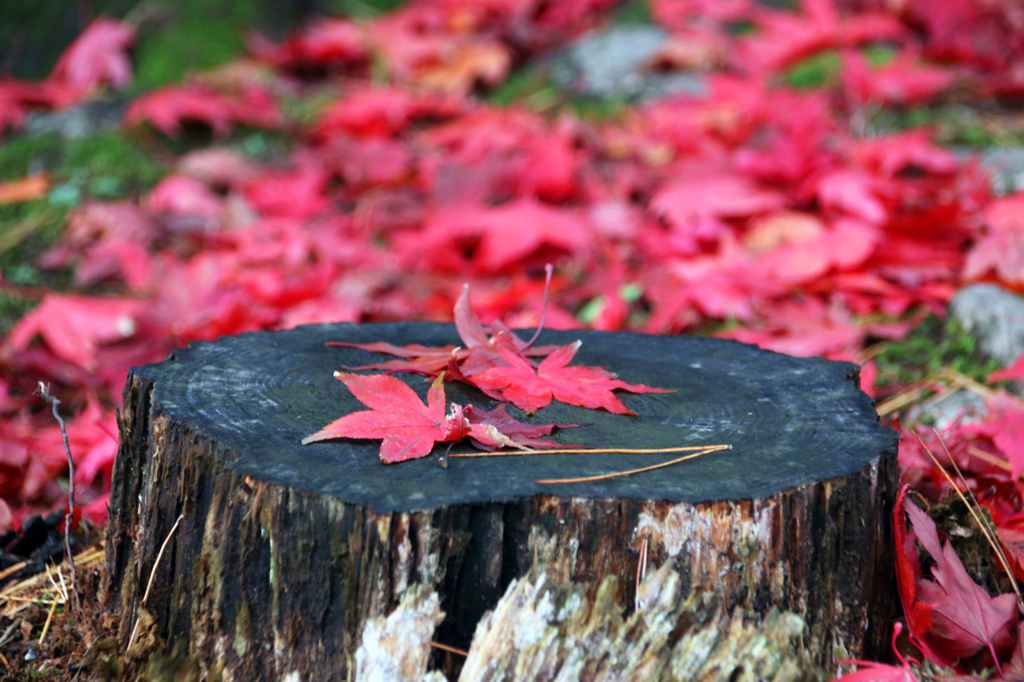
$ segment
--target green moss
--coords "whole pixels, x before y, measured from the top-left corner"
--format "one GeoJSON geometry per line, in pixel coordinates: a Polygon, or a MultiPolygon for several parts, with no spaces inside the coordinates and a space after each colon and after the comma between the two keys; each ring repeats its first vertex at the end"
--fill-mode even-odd
{"type": "Polygon", "coordinates": [[[526,67],[512,73],[498,86],[489,95],[490,102],[498,106],[523,105],[534,110],[540,110],[547,109],[559,102],[562,97],[561,92],[551,79],[547,69],[530,67],[526,67]]]}
{"type": "MultiPolygon", "coordinates": [[[[14,136],[0,146],[0,180],[13,180],[32,173],[47,172],[51,179],[51,187],[45,198],[28,202],[0,205],[0,271],[8,282],[25,287],[41,287],[64,290],[70,286],[72,278],[71,270],[51,271],[40,270],[36,265],[40,256],[50,248],[63,231],[67,213],[89,198],[120,199],[142,194],[158,181],[166,170],[135,142],[114,132],[106,132],[85,137],[66,140],[56,133],[14,136]]],[[[31,297],[23,297],[15,292],[0,293],[0,334],[5,334],[34,304],[31,297]]]]}
{"type": "Polygon", "coordinates": [[[631,0],[622,4],[615,12],[613,22],[617,24],[651,23],[653,21],[648,3],[644,0],[631,0]]]}
{"type": "Polygon", "coordinates": [[[989,373],[999,368],[998,361],[984,358],[980,355],[974,338],[968,333],[951,317],[943,321],[931,315],[923,322],[903,341],[889,343],[875,358],[878,369],[877,385],[882,386],[920,381],[930,374],[948,367],[984,383],[989,373]]]}
{"type": "Polygon", "coordinates": [[[932,129],[936,144],[985,148],[996,146],[1019,146],[1024,144],[1024,128],[1016,111],[993,108],[987,110],[982,106],[944,105],[920,106],[907,109],[895,108],[878,108],[871,113],[868,124],[871,129],[882,132],[895,132],[924,127],[932,129]]]}
{"type": "Polygon", "coordinates": [[[66,143],[61,164],[58,173],[66,179],[79,179],[87,195],[104,199],[111,199],[140,194],[153,186],[165,172],[164,168],[134,141],[115,132],[108,132],[71,140],[66,143]]]}
{"type": "Polygon", "coordinates": [[[864,48],[863,53],[869,65],[876,68],[884,66],[893,61],[899,53],[893,47],[886,45],[870,45],[864,48]]]}
{"type": "Polygon", "coordinates": [[[15,136],[0,143],[0,180],[13,180],[34,172],[52,171],[59,163],[62,154],[63,140],[55,133],[34,136],[15,136]]]}
{"type": "Polygon", "coordinates": [[[255,0],[216,1],[188,0],[184,2],[162,5],[151,21],[142,23],[137,41],[135,58],[136,74],[130,90],[136,93],[181,80],[188,73],[208,69],[229,61],[243,52],[246,29],[255,24],[258,14],[255,0]]]}
{"type": "Polygon", "coordinates": [[[784,76],[785,82],[795,89],[811,89],[833,85],[838,78],[842,68],[842,61],[838,52],[834,50],[825,50],[804,59],[789,69],[784,76]]]}
{"type": "Polygon", "coordinates": [[[984,507],[975,506],[973,515],[957,494],[951,492],[943,501],[927,509],[928,514],[935,522],[940,535],[948,540],[952,545],[968,573],[975,581],[985,586],[991,594],[1000,594],[1012,592],[1012,586],[999,565],[995,562],[992,549],[985,537],[975,517],[976,514],[989,529],[995,528],[988,510],[984,507]]]}

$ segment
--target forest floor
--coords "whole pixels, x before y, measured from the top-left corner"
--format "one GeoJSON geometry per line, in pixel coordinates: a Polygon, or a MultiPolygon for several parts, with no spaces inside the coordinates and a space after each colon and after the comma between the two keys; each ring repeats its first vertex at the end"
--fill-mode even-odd
{"type": "MultiPolygon", "coordinates": [[[[857,362],[883,419],[901,432],[900,472],[999,615],[994,622],[953,642],[922,619],[907,621],[922,680],[937,670],[1012,676],[1021,660],[1019,614],[996,603],[1024,577],[1024,409],[1013,382],[1024,379],[1022,319],[1009,318],[1009,356],[948,312],[953,298],[979,282],[999,285],[1011,303],[1024,288],[1024,113],[1024,29],[1010,2],[871,3],[807,1],[801,9],[776,10],[754,3],[649,2],[475,3],[436,0],[377,16],[312,22],[279,43],[219,29],[227,45],[203,47],[188,64],[190,26],[203,24],[190,3],[180,16],[138,16],[94,23],[41,80],[0,79],[0,522],[4,568],[61,556],[59,519],[29,539],[24,529],[66,504],[69,474],[60,430],[35,390],[47,381],[66,416],[83,524],[104,522],[117,432],[116,412],[128,366],[161,360],[172,348],[222,335],[332,321],[451,320],[452,305],[467,280],[484,320],[531,328],[541,319],[545,262],[555,264],[548,326],[715,335],[791,354],[857,362]],[[973,490],[994,527],[1002,562],[981,539],[982,530],[950,490],[973,490]],[[584,28],[631,27],[622,43],[576,44],[584,28]],[[944,414],[936,406],[956,393],[971,412],[944,414]],[[952,460],[967,478],[951,485],[952,460]]],[[[64,615],[68,575],[4,591],[0,667],[13,679],[117,679],[124,674],[112,639],[118,626],[96,604],[100,570],[92,564],[77,573],[82,610],[64,615]]],[[[955,620],[964,615],[921,596],[943,559],[921,557],[911,541],[900,558],[925,572],[899,585],[904,606],[955,620]]],[[[178,654],[131,668],[145,679],[189,679],[189,658],[178,654]]],[[[25,567],[11,571],[0,591],[33,577],[25,567]]],[[[103,531],[94,529],[75,551],[95,550],[103,531]]]]}

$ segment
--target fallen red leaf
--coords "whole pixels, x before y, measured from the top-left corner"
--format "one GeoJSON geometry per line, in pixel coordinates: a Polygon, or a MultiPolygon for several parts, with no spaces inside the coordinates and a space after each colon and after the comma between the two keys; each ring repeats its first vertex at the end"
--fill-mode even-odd
{"type": "Polygon", "coordinates": [[[134,43],[136,32],[134,27],[125,22],[99,17],[93,21],[61,56],[50,76],[50,80],[75,87],[82,91],[102,83],[108,83],[116,87],[124,87],[132,77],[131,63],[126,50],[134,43]]]}
{"type": "Polygon", "coordinates": [[[463,416],[462,409],[454,405],[451,413],[446,415],[443,377],[439,376],[430,387],[426,405],[411,388],[397,378],[387,375],[375,375],[365,376],[336,372],[335,377],[342,381],[359,401],[372,409],[346,415],[332,422],[324,428],[302,440],[303,444],[339,437],[370,439],[383,439],[380,451],[380,460],[385,463],[395,463],[428,455],[436,442],[457,441],[469,432],[468,424],[463,416]]]}
{"type": "MultiPolygon", "coordinates": [[[[940,662],[972,656],[982,650],[987,650],[996,666],[1010,654],[1016,639],[1018,615],[1015,595],[1006,593],[992,598],[986,590],[971,579],[949,543],[941,543],[934,523],[928,515],[901,495],[902,509],[910,518],[914,531],[905,538],[915,538],[936,563],[931,569],[931,580],[918,576],[915,580],[915,600],[910,613],[927,609],[931,622],[927,630],[914,632],[915,640],[927,639],[933,648],[929,657],[941,651],[943,657],[932,660],[940,662]]],[[[905,576],[905,570],[900,570],[901,581],[905,576]]],[[[901,513],[897,507],[898,525],[901,513]]],[[[920,627],[925,622],[919,620],[916,624],[920,627]]]]}
{"type": "Polygon", "coordinates": [[[12,330],[7,341],[14,350],[23,351],[37,334],[41,336],[52,352],[58,357],[88,370],[95,370],[97,366],[97,349],[102,344],[129,338],[136,333],[137,319],[143,308],[141,301],[129,299],[99,298],[58,294],[48,294],[40,305],[21,318],[12,330]]]}
{"type": "Polygon", "coordinates": [[[989,205],[984,213],[989,230],[969,252],[963,269],[964,279],[978,279],[993,271],[1001,281],[1014,286],[1024,286],[1024,220],[1021,216],[1024,209],[1024,193],[1018,193],[998,200],[989,205]]]}
{"type": "Polygon", "coordinates": [[[568,367],[582,343],[578,341],[554,351],[534,368],[526,358],[505,345],[498,344],[498,352],[509,367],[493,367],[472,377],[472,383],[488,394],[510,402],[530,414],[548,405],[553,399],[591,409],[603,408],[615,414],[634,414],[611,391],[620,389],[636,393],[670,393],[670,390],[623,382],[602,369],[582,366],[568,367]]]}
{"type": "Polygon", "coordinates": [[[220,137],[227,135],[233,124],[240,123],[263,128],[276,128],[282,124],[283,118],[273,99],[266,91],[252,86],[246,87],[237,95],[228,95],[197,84],[181,86],[169,86],[147,93],[133,102],[124,115],[125,124],[134,126],[146,120],[169,137],[180,135],[182,122],[188,120],[206,124],[220,137]]]}
{"type": "Polygon", "coordinates": [[[578,426],[574,424],[551,424],[537,425],[520,422],[509,415],[504,404],[500,404],[488,412],[471,406],[467,406],[464,413],[470,425],[469,436],[479,448],[486,450],[494,450],[506,447],[522,449],[537,449],[566,447],[552,440],[537,438],[549,434],[555,429],[574,428],[578,426]]]}

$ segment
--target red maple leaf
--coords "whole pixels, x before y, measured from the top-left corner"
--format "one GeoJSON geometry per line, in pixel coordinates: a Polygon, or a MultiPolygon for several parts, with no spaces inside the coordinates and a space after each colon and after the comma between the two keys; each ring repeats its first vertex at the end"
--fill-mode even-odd
{"type": "MultiPolygon", "coordinates": [[[[964,437],[979,436],[990,439],[992,443],[1002,454],[1010,465],[1010,481],[1017,481],[1024,472],[1024,412],[1017,401],[1008,398],[1005,393],[997,393],[986,400],[987,417],[982,422],[963,425],[960,430],[960,435],[964,437]]],[[[1003,376],[1007,376],[1009,369],[1001,371],[1003,376]]],[[[991,376],[999,376],[999,372],[991,376]]]]}
{"type": "Polygon", "coordinates": [[[844,57],[843,85],[847,95],[855,103],[860,106],[869,105],[896,104],[903,105],[924,103],[953,85],[954,77],[950,71],[941,68],[924,66],[912,54],[905,52],[892,62],[879,68],[871,68],[864,56],[857,52],[850,51],[844,57]]]}
{"type": "Polygon", "coordinates": [[[431,347],[415,344],[400,347],[386,342],[356,343],[340,342],[329,342],[324,345],[355,348],[366,351],[393,355],[403,359],[345,368],[352,370],[385,370],[390,372],[405,371],[436,375],[447,367],[452,371],[448,379],[465,379],[489,368],[506,364],[494,348],[498,335],[508,338],[517,350],[527,355],[545,355],[555,350],[553,346],[527,346],[527,343],[502,324],[497,322],[491,326],[492,336],[488,336],[487,331],[471,307],[469,299],[469,285],[465,284],[454,308],[454,323],[465,348],[457,348],[453,346],[431,347]]]}
{"type": "Polygon", "coordinates": [[[547,406],[553,399],[591,409],[603,408],[615,414],[634,414],[611,391],[621,389],[636,393],[668,393],[673,391],[623,382],[601,368],[579,366],[567,367],[582,343],[578,341],[554,351],[535,368],[526,358],[504,344],[498,344],[498,352],[509,367],[494,367],[472,377],[472,383],[492,397],[505,400],[530,413],[547,406]]]}
{"type": "Polygon", "coordinates": [[[589,223],[574,211],[552,207],[531,199],[521,199],[497,207],[467,206],[454,207],[438,212],[428,221],[421,234],[404,240],[404,249],[410,262],[425,261],[431,268],[441,270],[460,270],[467,264],[482,273],[494,273],[521,266],[523,260],[543,247],[553,247],[581,257],[593,240],[593,230],[589,223]],[[472,257],[464,265],[456,254],[461,252],[460,245],[472,249],[472,257]]]}
{"type": "Polygon", "coordinates": [[[547,448],[566,447],[554,441],[537,437],[551,433],[554,428],[574,428],[578,426],[574,424],[554,424],[534,425],[521,422],[508,415],[505,404],[500,404],[488,412],[471,406],[466,406],[464,413],[470,424],[469,438],[481,449],[492,450],[508,447],[523,449],[530,448],[547,448]]]}
{"type": "Polygon", "coordinates": [[[849,18],[843,18],[839,13],[837,4],[829,0],[806,0],[800,4],[802,12],[762,10],[756,15],[763,31],[747,41],[749,57],[770,70],[778,70],[823,49],[853,46],[866,42],[899,39],[907,30],[894,16],[878,12],[863,12],[849,18]]]}
{"type": "MultiPolygon", "coordinates": [[[[925,635],[935,649],[952,658],[967,658],[984,649],[988,651],[996,663],[1010,653],[1014,645],[1018,616],[1015,595],[1007,593],[992,598],[985,589],[973,581],[949,543],[941,544],[934,522],[923,510],[903,499],[902,508],[910,518],[917,540],[936,563],[931,569],[932,580],[917,576],[915,581],[916,599],[912,612],[924,604],[929,612],[931,624],[926,633],[916,632],[917,636],[925,635]]],[[[899,525],[901,513],[897,507],[897,525],[899,525]]],[[[901,580],[905,570],[900,570],[901,580]]]]}
{"type": "Polygon", "coordinates": [[[1019,193],[995,201],[986,208],[985,217],[989,231],[976,243],[968,254],[963,271],[963,277],[968,280],[981,278],[993,270],[998,279],[1007,284],[1018,286],[1024,284],[1024,223],[1021,217],[1021,211],[1024,206],[1024,193],[1019,193]]]}
{"type": "Polygon", "coordinates": [[[37,334],[41,336],[51,350],[57,357],[92,371],[97,370],[97,353],[99,345],[129,338],[136,333],[137,319],[143,309],[141,301],[124,298],[102,298],[57,294],[48,294],[40,305],[21,318],[9,335],[8,342],[15,351],[23,351],[37,334]]]}
{"type": "Polygon", "coordinates": [[[343,382],[358,400],[372,409],[348,414],[336,420],[317,432],[303,439],[303,444],[339,437],[370,439],[383,439],[380,451],[380,460],[385,463],[394,463],[428,455],[436,442],[457,441],[468,433],[469,428],[460,408],[454,404],[451,413],[446,415],[443,376],[438,376],[430,387],[426,405],[411,388],[397,378],[387,375],[363,376],[336,371],[334,376],[343,382]]]}
{"type": "Polygon", "coordinates": [[[404,359],[398,360],[392,360],[364,365],[344,368],[352,370],[385,370],[390,372],[405,371],[436,375],[447,367],[454,351],[458,351],[455,346],[431,347],[415,344],[400,347],[386,342],[357,343],[339,342],[326,342],[327,346],[349,347],[371,352],[393,355],[404,359]]]}
{"type": "Polygon", "coordinates": [[[894,511],[894,530],[896,550],[897,587],[907,622],[909,636],[914,643],[930,661],[946,667],[952,665],[954,660],[945,654],[944,650],[933,648],[927,635],[933,624],[931,604],[917,600],[917,584],[921,577],[920,561],[916,546],[916,535],[912,529],[908,532],[904,509],[906,492],[909,486],[904,484],[898,494],[894,511]]]}
{"type": "Polygon", "coordinates": [[[61,56],[49,78],[53,81],[75,87],[82,91],[101,83],[109,83],[116,87],[122,87],[132,78],[131,64],[126,52],[135,39],[136,29],[129,24],[100,16],[91,23],[61,56]]]}
{"type": "Polygon", "coordinates": [[[284,120],[271,96],[265,90],[252,86],[244,86],[238,96],[225,94],[200,85],[170,86],[147,93],[132,103],[125,113],[124,122],[129,125],[136,125],[145,120],[170,137],[176,137],[181,131],[181,122],[186,119],[207,124],[217,136],[224,136],[229,132],[233,123],[242,123],[256,127],[277,128],[284,120]]]}
{"type": "Polygon", "coordinates": [[[352,20],[336,18],[320,18],[301,30],[287,37],[281,45],[274,45],[262,35],[252,34],[247,41],[251,52],[258,58],[279,68],[302,69],[314,66],[337,65],[355,65],[366,61],[367,55],[361,28],[352,20]]]}

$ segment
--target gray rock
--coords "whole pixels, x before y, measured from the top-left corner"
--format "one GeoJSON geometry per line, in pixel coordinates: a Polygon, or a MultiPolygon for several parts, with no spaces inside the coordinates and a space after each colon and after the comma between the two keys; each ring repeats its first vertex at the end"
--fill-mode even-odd
{"type": "Polygon", "coordinates": [[[653,73],[646,66],[668,37],[667,32],[657,26],[645,24],[624,24],[612,26],[602,32],[589,34],[578,40],[552,59],[551,76],[557,85],[576,94],[601,98],[622,97],[647,99],[685,93],[702,96],[707,92],[705,81],[700,75],[689,73],[653,73]]]}
{"type": "Polygon", "coordinates": [[[80,138],[100,132],[116,129],[126,108],[126,102],[122,100],[95,100],[61,111],[41,113],[37,112],[30,114],[26,123],[26,132],[30,134],[41,134],[55,132],[65,139],[80,138]]]}
{"type": "Polygon", "coordinates": [[[962,415],[962,423],[970,423],[979,421],[987,412],[985,405],[985,398],[971,391],[963,389],[938,400],[929,400],[910,409],[908,416],[911,421],[919,421],[925,416],[934,424],[935,428],[941,431],[947,427],[956,419],[962,415]]]}
{"type": "Polygon", "coordinates": [[[991,173],[993,192],[998,195],[1004,195],[1012,193],[1024,187],[1024,146],[1016,147],[1000,147],[983,150],[980,154],[980,165],[991,173]]]}
{"type": "Polygon", "coordinates": [[[1012,364],[1024,351],[1024,298],[1011,293],[1001,287],[990,284],[978,284],[965,287],[956,294],[950,304],[950,311],[964,329],[977,339],[979,347],[984,353],[998,360],[1004,366],[1012,364]]]}

